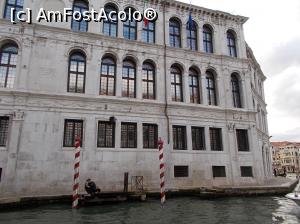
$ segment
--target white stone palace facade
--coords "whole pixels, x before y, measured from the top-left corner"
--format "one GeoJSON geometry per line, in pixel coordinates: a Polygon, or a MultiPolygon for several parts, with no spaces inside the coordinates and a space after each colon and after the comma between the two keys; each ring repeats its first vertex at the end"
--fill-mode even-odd
{"type": "Polygon", "coordinates": [[[82,152],[80,172],[81,190],[86,178],[91,178],[105,191],[123,191],[124,172],[129,172],[129,183],[132,176],[144,176],[144,190],[159,191],[159,164],[157,142],[159,137],[165,142],[166,189],[180,189],[208,187],[263,185],[272,175],[266,107],[263,85],[265,77],[244,38],[243,25],[248,18],[169,0],[150,0],[146,3],[141,0],[91,0],[87,1],[59,0],[1,0],[0,6],[0,196],[19,195],[46,195],[71,194],[73,178],[74,141],[77,136],[82,139],[82,152]],[[41,8],[62,11],[65,7],[83,11],[92,9],[125,10],[129,7],[143,12],[145,5],[158,11],[158,19],[155,23],[110,21],[92,22],[36,23],[31,24],[21,23],[13,24],[8,20],[11,6],[19,10],[29,8],[36,12],[41,8]],[[191,10],[193,22],[188,21],[191,10]]]}

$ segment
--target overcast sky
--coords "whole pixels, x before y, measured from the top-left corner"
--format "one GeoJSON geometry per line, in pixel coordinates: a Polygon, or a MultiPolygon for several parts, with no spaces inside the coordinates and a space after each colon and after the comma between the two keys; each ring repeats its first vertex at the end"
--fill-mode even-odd
{"type": "MultiPolygon", "coordinates": [[[[255,55],[268,79],[265,84],[265,90],[268,112],[269,132],[273,137],[270,141],[281,141],[285,140],[294,141],[300,141],[300,0],[204,0],[192,0],[192,4],[212,9],[215,9],[231,13],[249,17],[250,18],[246,23],[244,27],[245,31],[246,40],[253,50],[255,55]]],[[[180,0],[189,4],[191,0],[180,0]]]]}

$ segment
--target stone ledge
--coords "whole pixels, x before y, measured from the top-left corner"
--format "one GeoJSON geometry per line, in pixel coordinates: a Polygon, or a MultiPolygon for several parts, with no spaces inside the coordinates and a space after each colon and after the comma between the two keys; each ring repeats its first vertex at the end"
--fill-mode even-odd
{"type": "MultiPolygon", "coordinates": [[[[176,189],[168,190],[166,194],[168,198],[177,197],[182,197],[186,196],[191,197],[196,197],[206,199],[210,199],[224,197],[237,197],[244,196],[242,197],[261,196],[273,196],[278,195],[282,196],[293,191],[298,184],[298,180],[286,180],[284,183],[281,179],[282,184],[273,185],[253,186],[231,187],[200,188],[188,189],[176,189]]],[[[72,195],[48,195],[46,196],[34,196],[20,197],[0,198],[0,211],[5,210],[18,209],[22,209],[36,207],[41,205],[56,204],[67,204],[71,205],[72,201],[72,195]]],[[[105,192],[101,194],[101,198],[105,198],[112,197],[110,198],[127,195],[128,197],[128,201],[136,200],[136,196],[140,196],[140,194],[131,193],[115,192],[105,192]]],[[[159,198],[161,193],[157,192],[145,192],[146,196],[152,198],[159,198]]]]}

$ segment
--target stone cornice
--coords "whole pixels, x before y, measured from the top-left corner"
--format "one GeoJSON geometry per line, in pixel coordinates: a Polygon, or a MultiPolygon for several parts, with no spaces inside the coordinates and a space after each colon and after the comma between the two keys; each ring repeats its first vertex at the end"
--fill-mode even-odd
{"type": "Polygon", "coordinates": [[[214,10],[206,8],[200,6],[192,5],[178,1],[170,0],[149,0],[150,4],[152,3],[155,4],[160,3],[161,5],[166,4],[167,7],[171,7],[184,11],[188,14],[191,11],[196,14],[204,15],[213,17],[217,19],[230,20],[238,23],[243,24],[250,18],[238,15],[235,15],[225,12],[217,10],[214,10]]]}
{"type": "MultiPolygon", "coordinates": [[[[20,90],[16,90],[0,89],[0,96],[9,96],[17,98],[24,98],[50,100],[74,101],[78,102],[91,103],[98,103],[111,105],[112,104],[117,104],[124,105],[126,102],[126,106],[130,106],[135,107],[140,106],[144,106],[156,108],[165,108],[165,103],[156,100],[152,101],[148,101],[139,99],[131,99],[119,97],[110,97],[89,95],[85,94],[86,95],[69,94],[71,93],[61,94],[49,93],[32,91],[20,90]]],[[[216,107],[208,106],[200,104],[198,105],[183,103],[169,102],[168,107],[170,109],[178,109],[187,110],[202,111],[214,113],[228,113],[248,115],[257,113],[255,111],[243,109],[239,109],[216,107]]],[[[0,106],[4,103],[0,100],[0,106]]],[[[21,102],[27,103],[23,99],[21,102]]]]}
{"type": "Polygon", "coordinates": [[[247,57],[248,55],[249,63],[250,61],[259,72],[259,76],[260,75],[262,76],[262,80],[265,81],[267,79],[262,70],[260,65],[254,55],[253,51],[250,46],[246,43],[247,57]]]}

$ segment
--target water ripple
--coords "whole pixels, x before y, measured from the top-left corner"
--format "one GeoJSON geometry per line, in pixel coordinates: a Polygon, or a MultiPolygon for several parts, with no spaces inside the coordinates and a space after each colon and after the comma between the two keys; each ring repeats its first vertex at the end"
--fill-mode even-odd
{"type": "Polygon", "coordinates": [[[101,206],[82,208],[76,211],[72,211],[69,206],[59,205],[44,206],[39,208],[10,212],[4,212],[0,213],[0,223],[7,224],[47,224],[60,223],[69,224],[73,223],[78,224],[104,223],[105,224],[196,224],[200,223],[209,224],[293,224],[300,223],[300,208],[291,200],[281,197],[257,197],[253,198],[231,198],[211,200],[202,200],[195,198],[178,198],[168,200],[166,206],[162,209],[158,200],[150,200],[145,203],[125,203],[117,205],[101,206]]]}

